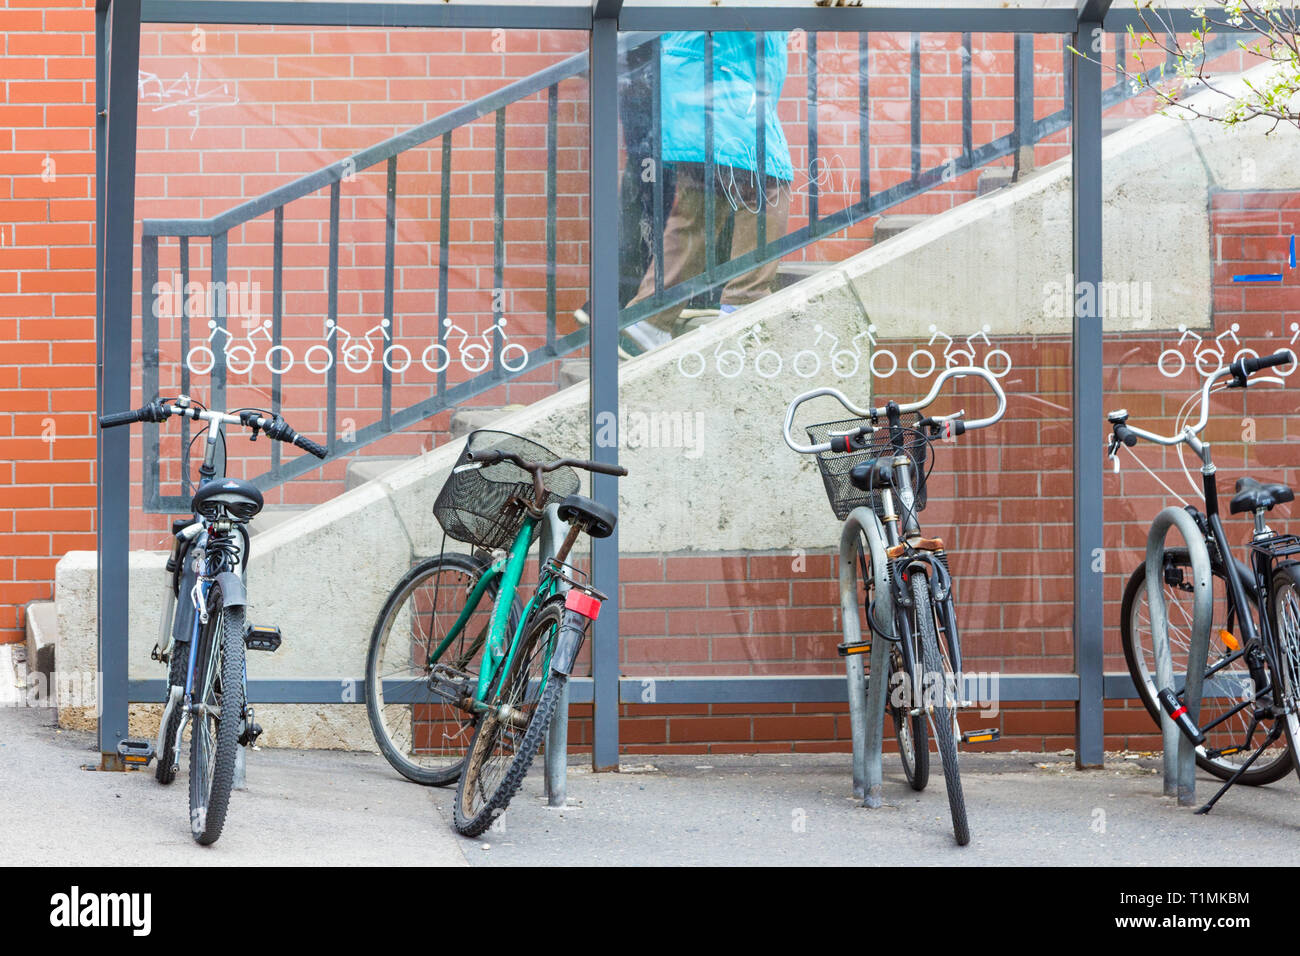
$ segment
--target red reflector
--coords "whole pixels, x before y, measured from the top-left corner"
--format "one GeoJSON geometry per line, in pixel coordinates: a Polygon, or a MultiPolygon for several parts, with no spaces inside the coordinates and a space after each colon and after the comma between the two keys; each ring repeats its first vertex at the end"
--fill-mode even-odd
{"type": "Polygon", "coordinates": [[[565,604],[566,608],[572,610],[593,621],[598,618],[601,605],[599,600],[576,588],[572,588],[568,591],[565,604]]]}
{"type": "Polygon", "coordinates": [[[1180,706],[1171,714],[1171,718],[1176,719],[1181,716],[1187,713],[1187,709],[1186,706],[1180,706]]]}

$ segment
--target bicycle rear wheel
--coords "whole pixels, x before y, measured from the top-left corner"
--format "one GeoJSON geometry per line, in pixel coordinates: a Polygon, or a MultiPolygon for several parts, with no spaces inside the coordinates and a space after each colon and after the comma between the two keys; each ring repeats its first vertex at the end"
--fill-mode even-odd
{"type": "Polygon", "coordinates": [[[567,678],[550,672],[550,660],[562,619],[563,602],[550,602],[532,615],[518,644],[508,673],[502,674],[488,695],[492,708],[479,719],[454,802],[454,828],[465,836],[477,836],[487,830],[504,811],[519,788],[540,746],[567,678]]]}
{"type": "Polygon", "coordinates": [[[219,584],[214,584],[209,600],[209,622],[202,628],[192,695],[195,707],[191,728],[190,769],[190,815],[192,835],[201,846],[213,844],[222,833],[232,787],[242,722],[244,717],[245,618],[243,606],[225,607],[219,584]]]}
{"type": "MultiPolygon", "coordinates": [[[[465,700],[473,695],[498,587],[491,583],[457,636],[439,655],[438,648],[456,622],[470,594],[490,564],[465,554],[452,553],[422,561],[410,570],[392,590],[373,628],[366,668],[366,705],[371,728],[380,750],[397,772],[417,783],[442,787],[458,780],[478,717],[465,700]],[[431,682],[434,667],[440,665],[439,679],[431,682]]],[[[508,618],[509,634],[516,632],[520,611],[517,599],[508,618]]]]}
{"type": "Polygon", "coordinates": [[[927,576],[914,569],[910,576],[916,622],[920,635],[924,668],[922,685],[927,695],[934,699],[925,702],[942,764],[956,843],[963,846],[969,844],[970,836],[963,791],[959,774],[956,744],[956,688],[948,654],[940,646],[927,576]]]}
{"type": "MultiPolygon", "coordinates": [[[[1131,573],[1121,604],[1121,638],[1129,673],[1149,714],[1158,729],[1163,711],[1157,698],[1156,671],[1146,587],[1145,561],[1131,573]]],[[[1186,673],[1193,621],[1192,573],[1189,552],[1184,547],[1166,550],[1164,592],[1168,622],[1169,645],[1177,688],[1181,688],[1186,673]]],[[[1207,752],[1243,744],[1252,715],[1249,706],[1209,731],[1205,744],[1196,748],[1197,765],[1223,781],[1235,773],[1254,750],[1253,746],[1237,754],[1210,758],[1207,752]]],[[[1256,693],[1245,659],[1239,658],[1208,681],[1203,693],[1199,721],[1204,727],[1256,693]]],[[[1241,630],[1235,613],[1229,610],[1228,581],[1222,565],[1212,564],[1213,609],[1207,669],[1229,657],[1241,643],[1241,630]]],[[[1254,786],[1272,783],[1286,776],[1293,766],[1292,756],[1283,738],[1274,742],[1237,781],[1254,786]]],[[[1259,730],[1254,744],[1263,743],[1259,730]]]]}
{"type": "MultiPolygon", "coordinates": [[[[1272,607],[1274,630],[1277,637],[1278,675],[1279,695],[1286,710],[1284,721],[1286,738],[1292,755],[1296,754],[1300,741],[1300,565],[1286,565],[1275,570],[1273,580],[1274,595],[1272,607]]],[[[1300,761],[1293,759],[1298,775],[1300,775],[1300,761]]]]}
{"type": "Polygon", "coordinates": [[[904,773],[910,787],[917,792],[923,791],[928,784],[929,768],[929,737],[925,713],[912,714],[915,683],[906,671],[901,652],[895,646],[891,651],[888,690],[890,697],[889,706],[904,773]]]}

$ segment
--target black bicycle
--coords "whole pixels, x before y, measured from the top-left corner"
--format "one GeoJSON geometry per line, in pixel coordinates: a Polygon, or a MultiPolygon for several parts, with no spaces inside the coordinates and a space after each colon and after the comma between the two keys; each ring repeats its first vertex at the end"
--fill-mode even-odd
{"type": "Polygon", "coordinates": [[[255,484],[225,476],[225,424],[249,427],[252,440],[262,433],[324,459],[327,449],[297,433],[279,416],[256,408],[231,412],[211,411],[184,395],[171,400],[157,400],[137,410],[101,416],[100,429],[142,422],[160,423],[175,415],[206,422],[206,442],[199,483],[191,502],[192,517],[172,523],[173,546],[166,568],[170,583],[152,658],[169,667],[168,689],[157,741],[125,740],[119,749],[126,761],[147,766],[157,755],[156,779],[170,785],[178,771],[183,733],[191,721],[190,778],[190,819],[193,838],[202,845],[214,844],[223,830],[240,746],[253,746],[262,731],[247,700],[245,650],[275,651],[282,641],[278,627],[253,626],[247,621],[246,572],[250,551],[247,525],[263,508],[263,496],[255,484]],[[216,464],[217,445],[223,448],[221,467],[216,464]]]}
{"type": "MultiPolygon", "coordinates": [[[[1144,562],[1131,573],[1121,604],[1121,632],[1128,669],[1148,712],[1159,726],[1162,708],[1195,744],[1197,765],[1226,783],[1198,813],[1208,812],[1225,792],[1237,782],[1260,786],[1281,779],[1296,765],[1293,758],[1300,727],[1300,538],[1270,530],[1265,519],[1274,506],[1294,500],[1290,486],[1246,477],[1239,479],[1229,506],[1230,514],[1253,514],[1254,524],[1247,562],[1235,558],[1221,519],[1217,483],[1210,445],[1198,438],[1208,422],[1210,393],[1226,388],[1245,388],[1254,372],[1297,361],[1289,349],[1263,358],[1244,357],[1207,375],[1200,391],[1199,420],[1192,426],[1179,417],[1179,432],[1165,437],[1129,424],[1127,410],[1110,412],[1109,455],[1118,465],[1119,448],[1135,446],[1139,438],[1164,446],[1188,446],[1200,460],[1205,511],[1186,507],[1203,537],[1210,558],[1214,595],[1214,611],[1198,726],[1188,715],[1184,687],[1158,688],[1144,562]]],[[[1193,622],[1193,573],[1188,549],[1171,547],[1164,553],[1162,574],[1174,675],[1186,675],[1193,622]]]]}

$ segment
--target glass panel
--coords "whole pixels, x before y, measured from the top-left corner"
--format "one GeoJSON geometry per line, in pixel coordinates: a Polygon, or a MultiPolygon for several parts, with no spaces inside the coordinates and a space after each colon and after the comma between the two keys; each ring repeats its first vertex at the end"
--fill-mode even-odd
{"type": "MultiPolygon", "coordinates": [[[[1152,96],[1143,95],[1108,108],[1104,176],[1105,285],[1098,297],[1106,318],[1106,411],[1128,410],[1128,423],[1170,437],[1200,418],[1200,390],[1205,378],[1238,359],[1267,355],[1297,347],[1300,284],[1292,249],[1300,224],[1300,172],[1295,164],[1297,128],[1260,118],[1231,129],[1210,120],[1158,115],[1152,96]]],[[[1135,635],[1145,669],[1154,667],[1145,598],[1133,576],[1145,557],[1147,529],[1160,510],[1168,506],[1206,509],[1199,458],[1187,445],[1165,447],[1141,441],[1118,451],[1119,472],[1109,472],[1105,483],[1107,670],[1128,672],[1123,646],[1126,631],[1135,635]]],[[[1300,406],[1292,362],[1253,377],[1249,390],[1214,390],[1202,439],[1210,444],[1224,526],[1235,556],[1246,560],[1252,515],[1228,513],[1236,482],[1245,475],[1267,482],[1297,482],[1291,418],[1300,406]]],[[[1258,85],[1269,68],[1236,46],[1238,37],[1211,37],[1209,64],[1222,90],[1240,90],[1246,80],[1258,85]]],[[[1107,716],[1108,746],[1142,749],[1159,746],[1158,727],[1134,699],[1107,716]]],[[[1171,639],[1176,661],[1184,661],[1191,630],[1189,595],[1170,579],[1164,588],[1170,599],[1171,639]]],[[[1122,55],[1132,68],[1160,69],[1166,57],[1147,51],[1135,62],[1130,38],[1108,35],[1104,63],[1122,55]]],[[[1246,671],[1240,662],[1225,668],[1226,692],[1212,694],[1206,706],[1220,711],[1240,700],[1246,671]]],[[[1211,637],[1211,658],[1227,652],[1219,629],[1231,628],[1220,578],[1211,637]]],[[[1241,744],[1241,722],[1225,722],[1210,746],[1241,744]]],[[[1275,531],[1294,531],[1288,504],[1263,516],[1275,531]]],[[[1190,102],[1202,110],[1221,111],[1225,97],[1204,93],[1190,102]]],[[[1107,102],[1125,95],[1126,86],[1115,80],[1107,102]]],[[[1184,546],[1176,529],[1168,538],[1170,547],[1184,546]]]]}
{"type": "MultiPolygon", "coordinates": [[[[561,455],[588,456],[587,325],[580,321],[588,283],[587,34],[522,30],[411,30],[154,25],[143,30],[139,88],[138,233],[137,403],[184,393],[214,409],[265,409],[329,450],[326,462],[229,424],[213,461],[219,474],[254,482],[266,504],[253,523],[249,588],[261,619],[284,627],[286,648],[251,665],[253,677],[299,678],[339,685],[340,703],[359,700],[368,639],[389,591],[415,562],[446,550],[469,553],[471,544],[443,538],[432,505],[469,431],[490,426],[523,433],[561,455]]],[[[132,547],[167,548],[172,516],[187,515],[205,445],[200,423],[174,419],[139,429],[133,462],[132,547]]],[[[362,707],[329,716],[349,748],[373,746],[362,707]]],[[[147,657],[158,627],[150,622],[133,633],[133,677],[159,677],[147,657]]],[[[280,728],[306,746],[333,745],[313,717],[280,728]]],[[[159,592],[152,578],[132,594],[159,592]]]]}
{"type": "MultiPolygon", "coordinates": [[[[916,402],[945,368],[970,364],[987,369],[1009,396],[1005,419],[952,442],[935,441],[922,524],[926,536],[942,538],[954,576],[966,671],[990,676],[984,692],[996,696],[991,675],[1071,671],[1070,319],[1063,285],[1070,261],[1068,130],[1059,36],[718,32],[705,34],[627,35],[623,111],[623,344],[630,357],[621,371],[621,438],[630,475],[623,485],[623,673],[639,677],[824,675],[829,698],[843,695],[837,547],[840,528],[814,458],[791,451],[779,436],[788,403],[813,387],[836,386],[858,405],[916,402]]],[[[683,714],[650,699],[632,707],[633,718],[670,721],[669,741],[722,740],[740,750],[845,749],[849,735],[843,704],[714,705],[683,714]]],[[[969,377],[944,385],[930,412],[991,416],[997,404],[984,380],[969,377]]],[[[822,397],[799,409],[794,437],[804,443],[806,425],[851,417],[833,401],[822,397]]],[[[1036,729],[1032,747],[1060,743],[1036,729]]],[[[996,727],[1002,716],[969,717],[996,727]]]]}

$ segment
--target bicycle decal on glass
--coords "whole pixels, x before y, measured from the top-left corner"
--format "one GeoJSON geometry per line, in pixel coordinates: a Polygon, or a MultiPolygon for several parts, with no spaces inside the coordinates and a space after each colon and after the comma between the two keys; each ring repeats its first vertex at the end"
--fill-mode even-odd
{"type": "MultiPolygon", "coordinates": [[[[814,338],[811,344],[790,356],[788,367],[799,377],[809,379],[818,376],[826,368],[839,379],[853,379],[866,370],[873,378],[888,379],[905,366],[915,379],[929,379],[937,370],[979,365],[999,379],[1007,377],[1014,363],[1006,350],[995,347],[989,337],[991,327],[987,324],[963,339],[955,339],[933,324],[929,326],[930,337],[926,347],[915,350],[903,361],[894,350],[878,344],[878,327],[872,323],[845,343],[820,323],[813,325],[814,338]],[[941,341],[942,349],[938,356],[931,350],[941,341]]],[[[786,359],[763,340],[762,323],[747,328],[733,339],[723,337],[716,340],[710,354],[707,344],[682,354],[678,360],[678,369],[685,378],[699,378],[712,366],[716,372],[726,378],[736,378],[746,369],[748,351],[754,350],[753,369],[760,378],[773,379],[787,367],[786,359]]]]}
{"type": "MultiPolygon", "coordinates": [[[[383,319],[363,334],[354,335],[334,319],[327,319],[321,341],[308,347],[302,357],[302,363],[312,374],[325,375],[336,365],[336,356],[346,370],[357,375],[369,371],[377,361],[391,374],[403,374],[416,362],[409,347],[393,341],[391,320],[383,319]]],[[[296,366],[298,359],[293,350],[282,344],[273,344],[272,322],[268,319],[253,325],[243,340],[213,320],[208,321],[209,334],[206,340],[190,349],[184,362],[192,374],[209,375],[216,366],[218,352],[223,356],[225,367],[233,374],[248,374],[259,364],[259,337],[269,346],[261,360],[267,370],[277,375],[284,375],[296,366]]],[[[500,333],[501,343],[498,359],[500,366],[508,372],[520,372],[528,365],[529,353],[523,345],[510,341],[505,331],[507,321],[502,317],[476,337],[447,318],[443,324],[448,336],[459,336],[456,357],[446,345],[436,342],[423,349],[419,362],[430,373],[443,373],[457,358],[465,371],[474,374],[484,371],[492,362],[493,333],[500,333]]]]}

